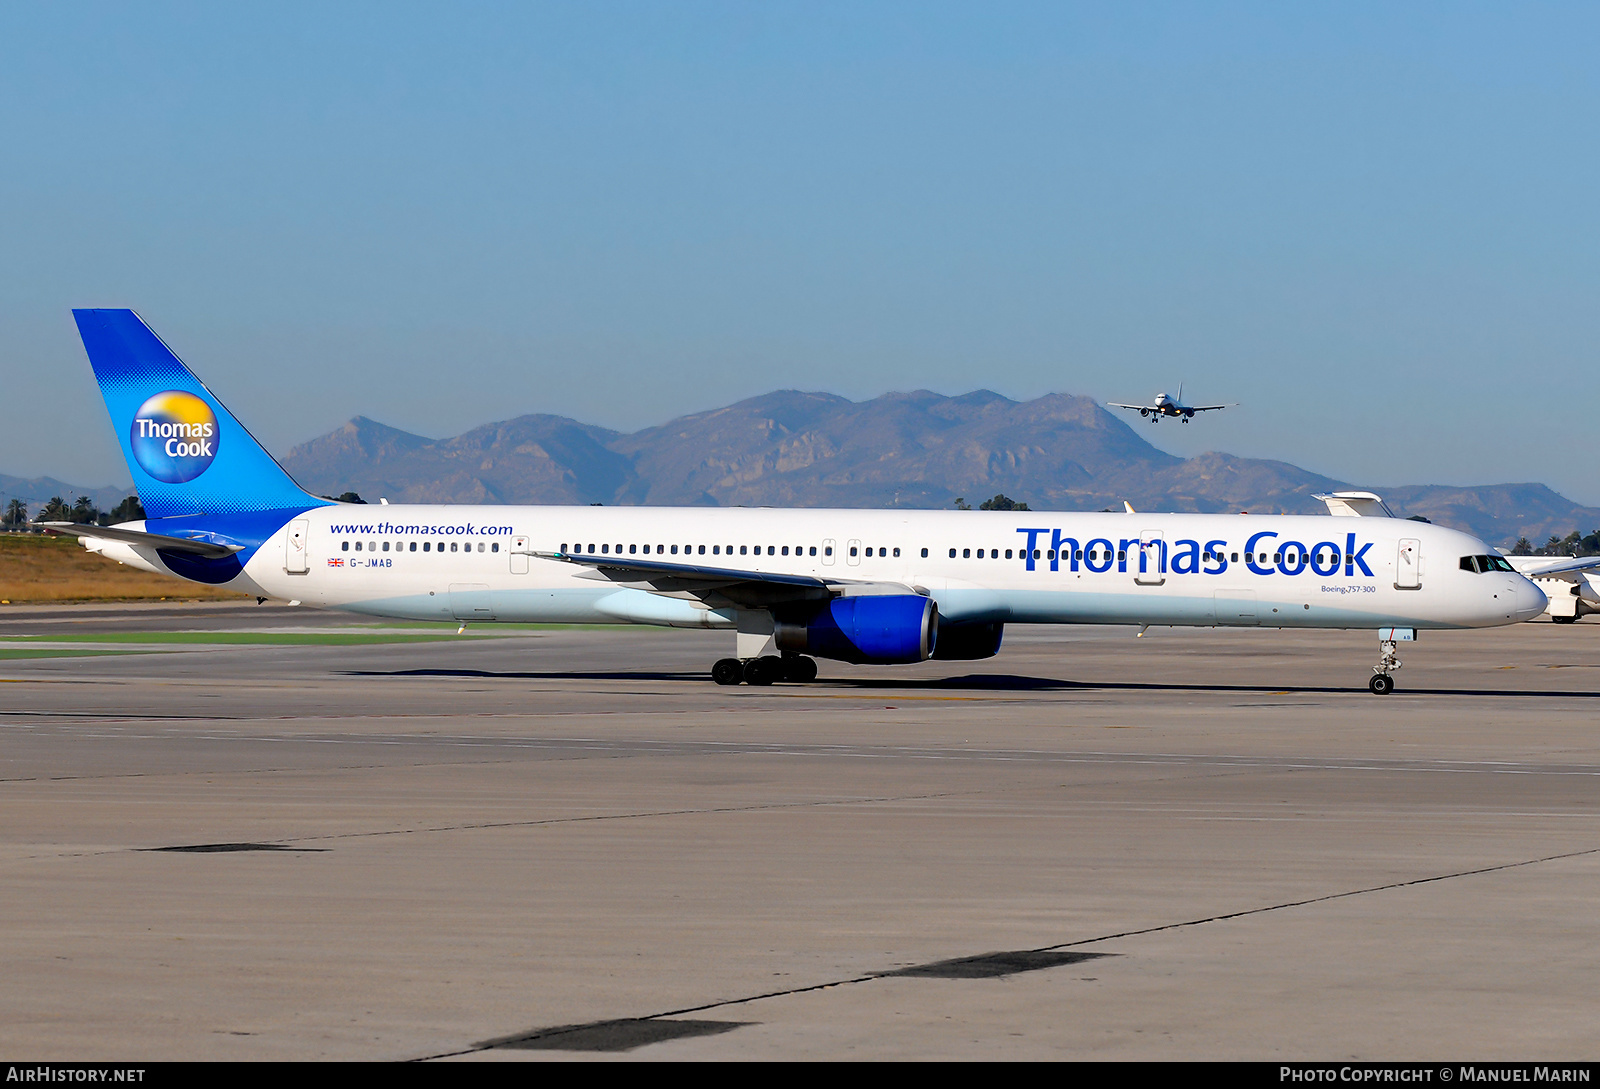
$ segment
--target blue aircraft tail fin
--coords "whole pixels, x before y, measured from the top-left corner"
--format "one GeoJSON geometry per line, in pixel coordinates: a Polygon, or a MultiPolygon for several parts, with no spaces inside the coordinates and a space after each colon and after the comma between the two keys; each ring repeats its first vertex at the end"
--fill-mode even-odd
{"type": "Polygon", "coordinates": [[[298,486],[226,408],[134,312],[127,309],[75,309],[73,313],[142,504],[150,519],[195,514],[228,514],[326,505],[326,501],[310,495],[298,486]]]}

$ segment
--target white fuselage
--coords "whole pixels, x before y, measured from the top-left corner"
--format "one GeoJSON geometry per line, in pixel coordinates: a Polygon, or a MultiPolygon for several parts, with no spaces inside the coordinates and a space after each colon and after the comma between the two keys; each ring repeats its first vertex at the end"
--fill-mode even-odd
{"type": "MultiPolygon", "coordinates": [[[[750,572],[808,575],[849,586],[901,585],[933,597],[942,621],[1345,628],[1468,628],[1512,623],[1541,613],[1545,595],[1517,573],[1461,570],[1459,558],[1492,551],[1468,534],[1420,522],[1368,517],[631,507],[340,505],[307,510],[261,544],[229,587],[251,593],[377,616],[424,620],[663,624],[688,627],[735,627],[733,611],[709,608],[689,595],[666,595],[612,581],[594,569],[534,554],[580,552],[750,572]]],[[[154,553],[138,548],[139,556],[160,567],[154,553]]]]}

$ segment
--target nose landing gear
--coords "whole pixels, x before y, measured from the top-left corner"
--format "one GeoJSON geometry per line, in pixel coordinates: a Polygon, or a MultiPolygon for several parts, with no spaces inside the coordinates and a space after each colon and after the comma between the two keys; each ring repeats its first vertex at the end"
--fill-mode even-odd
{"type": "Polygon", "coordinates": [[[1397,657],[1397,641],[1393,639],[1381,639],[1380,644],[1381,652],[1380,663],[1374,667],[1374,675],[1370,678],[1368,686],[1372,693],[1378,695],[1389,695],[1394,688],[1393,672],[1401,668],[1403,664],[1397,657]]]}

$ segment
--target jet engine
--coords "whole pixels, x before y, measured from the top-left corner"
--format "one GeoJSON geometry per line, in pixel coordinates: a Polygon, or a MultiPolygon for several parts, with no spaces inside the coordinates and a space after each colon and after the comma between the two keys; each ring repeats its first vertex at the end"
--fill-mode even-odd
{"type": "Polygon", "coordinates": [[[859,664],[893,664],[923,661],[933,655],[939,635],[938,608],[930,598],[914,595],[867,595],[835,598],[810,614],[775,617],[774,639],[780,651],[792,654],[806,654],[859,664]]]}

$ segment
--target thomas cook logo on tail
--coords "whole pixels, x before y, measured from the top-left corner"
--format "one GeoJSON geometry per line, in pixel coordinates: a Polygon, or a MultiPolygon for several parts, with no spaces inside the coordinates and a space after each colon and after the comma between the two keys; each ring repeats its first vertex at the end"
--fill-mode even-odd
{"type": "Polygon", "coordinates": [[[169,390],[150,397],[135,413],[130,432],[132,451],[140,466],[153,478],[165,483],[183,483],[194,479],[206,471],[216,456],[220,435],[215,413],[205,401],[186,391],[169,390]]]}

